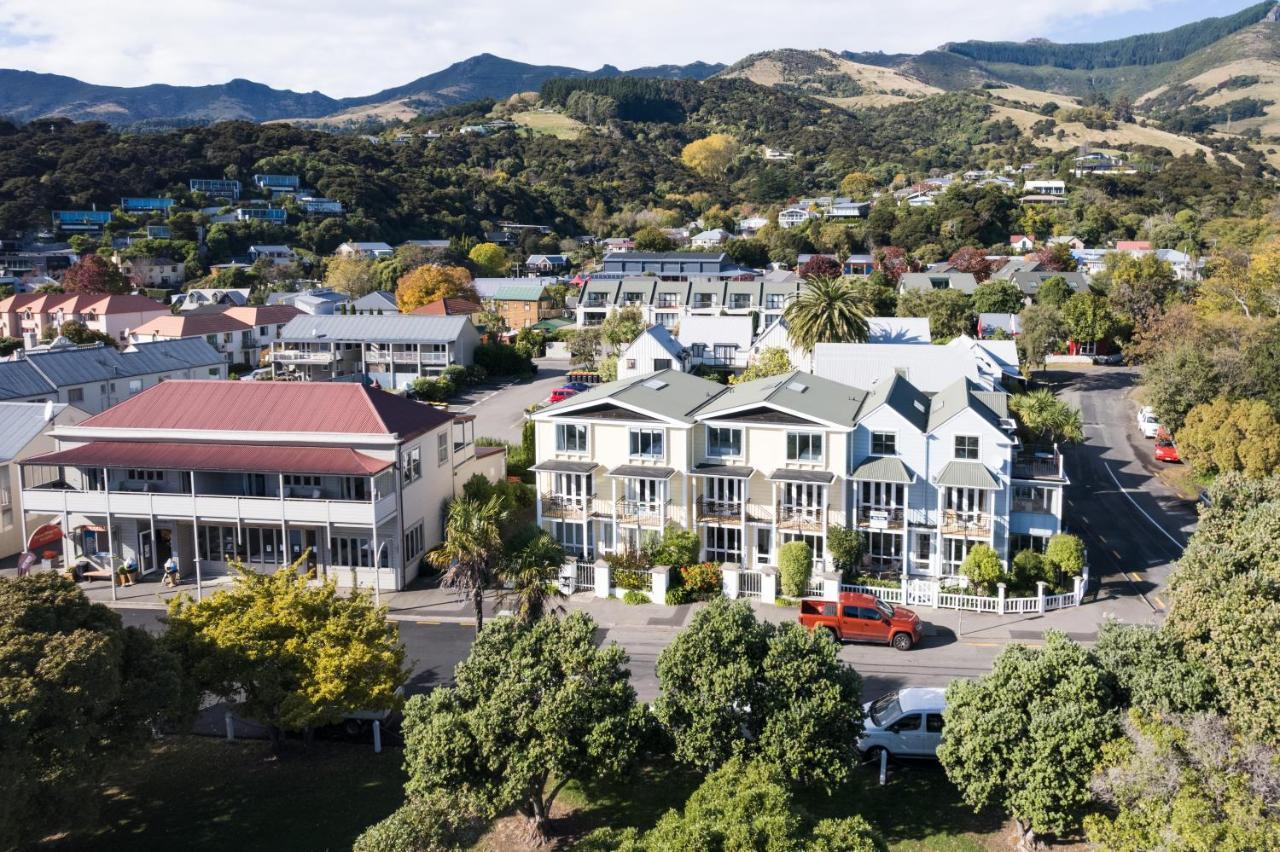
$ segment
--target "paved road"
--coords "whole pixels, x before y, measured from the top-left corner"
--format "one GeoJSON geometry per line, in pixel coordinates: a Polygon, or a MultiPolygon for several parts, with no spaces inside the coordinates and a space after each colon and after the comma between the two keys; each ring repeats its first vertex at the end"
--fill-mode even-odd
{"type": "Polygon", "coordinates": [[[490,383],[474,388],[455,399],[448,409],[453,412],[476,415],[475,436],[480,437],[492,437],[516,443],[520,441],[525,408],[536,402],[545,401],[553,389],[563,384],[569,368],[568,361],[541,359],[535,362],[538,367],[537,375],[531,380],[512,383],[490,383]]]}
{"type": "Polygon", "coordinates": [[[1137,431],[1135,418],[1139,405],[1131,396],[1136,383],[1137,370],[1120,367],[1101,367],[1073,372],[1050,373],[1047,378],[1067,401],[1081,408],[1087,440],[1067,452],[1067,472],[1072,482],[1067,495],[1067,523],[1085,539],[1095,577],[1102,577],[1102,589],[1121,595],[1142,594],[1158,613],[1168,608],[1165,590],[1172,565],[1179,557],[1197,521],[1194,504],[1171,491],[1154,475],[1160,464],[1152,456],[1152,442],[1137,431]]]}

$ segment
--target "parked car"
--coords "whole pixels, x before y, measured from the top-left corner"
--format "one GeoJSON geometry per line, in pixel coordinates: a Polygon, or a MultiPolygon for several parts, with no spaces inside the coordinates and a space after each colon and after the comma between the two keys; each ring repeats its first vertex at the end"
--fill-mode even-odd
{"type": "Polygon", "coordinates": [[[1155,444],[1154,455],[1157,461],[1172,463],[1180,463],[1181,459],[1176,446],[1170,437],[1157,437],[1155,444]]]}
{"type": "Polygon", "coordinates": [[[1119,353],[1113,353],[1102,355],[1094,355],[1091,362],[1096,365],[1117,365],[1123,363],[1123,356],[1119,353]]]}
{"type": "Polygon", "coordinates": [[[1151,438],[1155,438],[1161,427],[1159,422],[1153,410],[1149,407],[1143,407],[1139,412],[1137,416],[1137,424],[1144,437],[1151,438]]]}
{"type": "Polygon", "coordinates": [[[809,629],[825,629],[838,641],[865,641],[891,645],[901,651],[908,651],[921,641],[922,629],[919,617],[909,609],[892,606],[870,594],[854,592],[842,592],[838,603],[814,598],[802,599],[798,618],[801,625],[809,629]]]}
{"type": "Polygon", "coordinates": [[[566,383],[563,387],[574,390],[576,392],[583,392],[591,389],[591,385],[584,382],[577,381],[573,381],[566,383]]]}
{"type": "Polygon", "coordinates": [[[940,688],[904,688],[889,693],[874,701],[864,705],[866,716],[864,731],[857,744],[859,752],[868,758],[878,760],[881,752],[885,752],[891,757],[935,758],[944,726],[945,690],[940,688]]]}
{"type": "Polygon", "coordinates": [[[566,387],[559,387],[551,391],[549,398],[549,402],[553,404],[564,401],[576,395],[579,391],[566,387]]]}

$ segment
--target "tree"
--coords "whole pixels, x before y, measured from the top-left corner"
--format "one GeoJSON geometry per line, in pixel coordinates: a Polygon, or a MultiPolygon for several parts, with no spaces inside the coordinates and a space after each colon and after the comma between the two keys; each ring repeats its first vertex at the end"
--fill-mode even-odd
{"type": "Polygon", "coordinates": [[[500,618],[478,633],[470,654],[455,670],[454,685],[411,698],[404,711],[405,764],[410,776],[405,789],[410,800],[445,793],[455,796],[462,807],[489,820],[514,807],[528,822],[530,833],[544,839],[549,815],[560,792],[567,784],[616,777],[630,765],[638,751],[647,718],[628,680],[627,656],[614,642],[597,648],[594,623],[586,614],[575,613],[563,618],[543,618],[527,626],[513,619],[500,618]]]}
{"type": "Polygon", "coordinates": [[[596,368],[597,375],[602,383],[606,383],[616,381],[618,377],[618,364],[619,356],[615,354],[611,354],[601,358],[596,368]]]}
{"type": "Polygon", "coordinates": [[[638,231],[633,237],[636,250],[648,252],[668,252],[674,249],[675,245],[671,238],[655,227],[649,226],[638,231]]]}
{"type": "Polygon", "coordinates": [[[473,247],[468,254],[469,260],[473,263],[480,274],[487,277],[502,277],[507,273],[510,262],[506,252],[503,248],[493,243],[480,243],[473,247]]]}
{"type": "Polygon", "coordinates": [[[1017,341],[1022,359],[1030,370],[1034,370],[1037,366],[1043,368],[1048,355],[1056,351],[1066,334],[1066,329],[1058,310],[1047,304],[1036,304],[1024,308],[1020,315],[1022,331],[1017,341]]]}
{"type": "Polygon", "coordinates": [[[1124,705],[1144,713],[1170,715],[1212,709],[1216,702],[1213,682],[1207,670],[1201,663],[1187,659],[1182,649],[1166,632],[1149,625],[1124,624],[1108,618],[1100,625],[1094,651],[1100,663],[1113,677],[1124,705]]]}
{"type": "MultiPolygon", "coordinates": [[[[56,335],[64,337],[73,344],[82,345],[98,343],[118,349],[118,341],[113,336],[97,330],[91,329],[84,323],[78,320],[65,320],[56,330],[56,335]]],[[[52,326],[45,326],[51,340],[54,332],[52,326]]]]}
{"type": "Polygon", "coordinates": [[[857,293],[845,279],[812,279],[804,285],[795,299],[785,306],[784,315],[790,337],[794,345],[810,354],[819,342],[866,342],[869,332],[866,316],[868,307],[860,301],[857,293]]]}
{"type": "Polygon", "coordinates": [[[1236,852],[1280,848],[1280,823],[1277,767],[1280,758],[1275,749],[1240,739],[1223,717],[1205,713],[1182,717],[1162,717],[1131,712],[1125,727],[1126,737],[1107,747],[1104,764],[1092,786],[1104,810],[1085,819],[1087,837],[1102,850],[1218,850],[1236,852]]]}
{"type": "Polygon", "coordinates": [[[971,246],[965,246],[954,251],[949,258],[948,262],[955,272],[972,273],[979,284],[983,283],[990,277],[992,270],[992,263],[987,259],[985,250],[971,246]]]}
{"type": "Polygon", "coordinates": [[[683,529],[676,525],[669,525],[664,531],[661,539],[653,554],[655,564],[673,567],[684,567],[697,563],[701,547],[701,543],[697,532],[683,529]]]}
{"type": "Polygon", "coordinates": [[[975,544],[966,556],[961,567],[961,572],[970,582],[973,586],[987,593],[993,592],[997,583],[1001,580],[1004,572],[999,556],[993,548],[983,543],[975,544]]]}
{"type": "Polygon", "coordinates": [[[1059,308],[1071,297],[1072,293],[1071,287],[1065,278],[1061,276],[1053,276],[1042,282],[1035,295],[1036,303],[1059,308]]]}
{"type": "Polygon", "coordinates": [[[483,502],[472,500],[464,496],[453,500],[448,506],[444,541],[439,548],[428,553],[427,558],[432,565],[444,572],[441,581],[443,587],[454,589],[460,598],[472,600],[477,632],[483,627],[483,597],[485,590],[493,586],[495,567],[502,550],[501,525],[507,518],[507,512],[498,494],[483,502]]]}
{"type": "Polygon", "coordinates": [[[1196,341],[1184,341],[1171,350],[1162,353],[1143,366],[1142,381],[1147,401],[1153,408],[1161,424],[1173,434],[1179,433],[1189,412],[1198,405],[1209,403],[1219,395],[1222,385],[1217,362],[1196,341]]]}
{"type": "Polygon", "coordinates": [[[444,298],[464,298],[479,304],[480,299],[474,287],[470,273],[464,267],[450,266],[423,265],[412,270],[399,279],[396,289],[397,306],[402,313],[408,313],[421,306],[444,298]]]}
{"type": "Polygon", "coordinates": [[[1033,845],[1036,834],[1062,834],[1078,827],[1090,804],[1089,780],[1106,744],[1119,733],[1115,693],[1108,675],[1094,656],[1058,631],[1048,631],[1042,648],[1010,645],[996,659],[991,673],[972,681],[956,680],[946,689],[945,733],[937,755],[949,778],[974,810],[994,806],[1017,820],[1026,845],[1033,845]]]}
{"type": "Polygon", "coordinates": [[[749,268],[762,269],[768,267],[771,261],[768,245],[761,239],[752,238],[750,239],[730,239],[725,246],[725,251],[735,263],[749,268]]]}
{"type": "Polygon", "coordinates": [[[1113,311],[1133,325],[1145,324],[1162,311],[1176,292],[1177,280],[1170,263],[1161,260],[1153,253],[1135,257],[1126,253],[1111,252],[1106,255],[1104,269],[1096,276],[1095,285],[1107,294],[1113,311]]]}
{"type": "Polygon", "coordinates": [[[909,290],[898,296],[897,313],[899,317],[912,317],[925,316],[929,319],[931,335],[935,342],[941,342],[972,332],[975,320],[969,296],[960,290],[946,289],[932,290],[909,290]]]}
{"type": "Polygon", "coordinates": [[[1227,472],[1239,472],[1250,478],[1266,477],[1280,472],[1280,425],[1270,407],[1261,400],[1238,400],[1233,402],[1222,396],[1210,403],[1198,405],[1190,410],[1178,435],[1180,453],[1197,474],[1204,476],[1227,472]]]}
{"type": "Polygon", "coordinates": [[[739,153],[740,147],[736,139],[726,134],[716,133],[690,143],[682,149],[681,159],[685,166],[704,176],[716,176],[724,173],[739,153]]]}
{"type": "Polygon", "coordinates": [[[766,347],[760,351],[756,357],[741,374],[729,376],[729,383],[733,385],[790,372],[795,369],[790,360],[787,350],[782,347],[766,347]]]}
{"type": "Polygon", "coordinates": [[[396,690],[409,676],[395,623],[386,621],[386,607],[375,606],[367,589],[339,595],[333,577],[315,585],[304,571],[306,556],[274,574],[260,574],[234,563],[234,586],[194,602],[185,594],[169,602],[167,643],[178,652],[195,689],[233,702],[242,697],[242,713],[268,726],[277,748],[283,731],[302,731],[337,722],[354,711],[394,709],[400,705],[396,690]]]}
{"type": "Polygon", "coordinates": [[[633,306],[626,306],[609,314],[600,326],[601,340],[612,349],[615,354],[632,342],[645,330],[646,326],[643,313],[639,307],[633,306]]]}
{"type": "Polygon", "coordinates": [[[1185,653],[1188,660],[1202,664],[1209,672],[1222,707],[1242,734],[1274,747],[1280,746],[1280,679],[1272,674],[1280,669],[1280,646],[1274,639],[1280,629],[1280,477],[1252,480],[1235,473],[1226,473],[1209,488],[1210,506],[1201,510],[1200,521],[1171,578],[1172,604],[1164,628],[1185,653]]]}
{"type": "Polygon", "coordinates": [[[374,273],[375,262],[371,259],[358,256],[336,257],[329,260],[326,268],[325,281],[327,286],[354,299],[358,299],[381,286],[380,280],[374,273]]]}
{"type": "Polygon", "coordinates": [[[845,175],[839,186],[839,194],[855,199],[866,198],[873,192],[877,185],[874,176],[865,172],[855,171],[845,175]]]}
{"type": "Polygon", "coordinates": [[[804,595],[812,570],[812,551],[809,545],[800,539],[784,543],[779,550],[779,582],[782,593],[789,597],[796,598],[804,595]]]}
{"type": "Polygon", "coordinates": [[[141,628],[123,627],[120,616],[105,606],[92,603],[74,583],[51,571],[15,579],[0,579],[0,716],[5,722],[0,728],[0,781],[4,784],[5,800],[0,809],[0,847],[23,848],[64,827],[95,821],[102,798],[98,786],[104,770],[150,740],[154,724],[180,711],[180,676],[177,661],[141,628]]]}
{"type": "Polygon", "coordinates": [[[987,280],[976,287],[971,297],[971,304],[973,313],[998,313],[1017,314],[1025,307],[1025,299],[1020,289],[1012,282],[1001,280],[987,280]]]}
{"type": "Polygon", "coordinates": [[[597,327],[575,329],[568,333],[567,343],[572,366],[588,369],[593,369],[596,365],[599,356],[602,339],[601,329],[597,327]]]}
{"type": "Polygon", "coordinates": [[[1058,533],[1050,537],[1045,549],[1044,560],[1059,576],[1076,577],[1083,575],[1086,559],[1086,551],[1082,540],[1077,536],[1067,533],[1058,533]]]}
{"type": "MultiPolygon", "coordinates": [[[[907,258],[905,249],[895,246],[886,246],[874,252],[874,270],[883,273],[894,287],[898,285],[901,275],[910,271],[910,264],[907,258]]],[[[881,206],[877,205],[877,209],[881,206]]]]}
{"type": "Polygon", "coordinates": [[[864,538],[861,532],[837,525],[828,528],[826,547],[837,569],[841,571],[847,581],[857,572],[866,551],[864,538]]]}
{"type": "Polygon", "coordinates": [[[1072,340],[1078,343],[1089,343],[1108,340],[1114,337],[1119,330],[1119,322],[1112,312],[1108,301],[1105,297],[1089,292],[1080,292],[1069,297],[1061,307],[1061,315],[1072,340]]]}
{"type": "Polygon", "coordinates": [[[758,757],[776,765],[792,783],[831,789],[847,780],[857,760],[855,744],[862,730],[863,713],[858,700],[862,679],[837,659],[838,646],[823,633],[807,631],[795,623],[773,624],[758,621],[747,602],[717,598],[696,613],[691,623],[659,656],[657,668],[661,693],[653,712],[674,740],[677,760],[705,769],[716,769],[736,755],[749,759],[758,757]]]}
{"type": "Polygon", "coordinates": [[[588,836],[585,843],[589,849],[613,849],[622,852],[670,852],[674,850],[701,850],[705,852],[730,852],[750,850],[809,850],[813,852],[887,852],[887,846],[875,830],[861,816],[818,820],[796,798],[781,770],[769,763],[760,761],[747,762],[736,758],[706,778],[686,802],[682,811],[669,810],[648,833],[640,837],[635,830],[602,829],[588,836]]]}
{"type": "Polygon", "coordinates": [[[842,266],[838,261],[824,254],[816,254],[799,267],[798,272],[799,276],[806,281],[816,279],[831,279],[838,278],[842,273],[842,266]]]}
{"type": "Polygon", "coordinates": [[[69,294],[94,295],[127,294],[133,291],[133,287],[129,279],[106,258],[97,254],[88,254],[83,256],[63,272],[61,283],[64,292],[69,294]]]}
{"type": "Polygon", "coordinates": [[[1078,263],[1071,253],[1071,248],[1066,242],[1059,242],[1045,245],[1036,251],[1036,259],[1041,269],[1045,271],[1064,272],[1076,271],[1078,263]]]}
{"type": "Polygon", "coordinates": [[[1059,399],[1048,388],[1038,388],[1031,391],[1010,395],[1008,403],[1028,443],[1078,443],[1083,441],[1083,426],[1080,411],[1059,399]]]}
{"type": "Polygon", "coordinates": [[[538,534],[503,559],[500,575],[510,586],[502,592],[504,598],[514,602],[513,612],[517,619],[527,623],[535,621],[547,614],[563,608],[556,602],[565,596],[557,582],[566,557],[563,548],[552,536],[544,531],[538,534]]]}

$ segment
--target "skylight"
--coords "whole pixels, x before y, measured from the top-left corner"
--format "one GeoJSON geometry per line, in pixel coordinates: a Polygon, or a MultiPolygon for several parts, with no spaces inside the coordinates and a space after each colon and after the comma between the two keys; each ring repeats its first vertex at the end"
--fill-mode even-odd
{"type": "Polygon", "coordinates": [[[667,383],[659,379],[654,378],[646,381],[642,384],[646,387],[655,390],[660,390],[666,387],[667,383]]]}
{"type": "Polygon", "coordinates": [[[806,385],[798,381],[792,381],[786,385],[788,390],[798,393],[804,393],[807,389],[806,385]]]}

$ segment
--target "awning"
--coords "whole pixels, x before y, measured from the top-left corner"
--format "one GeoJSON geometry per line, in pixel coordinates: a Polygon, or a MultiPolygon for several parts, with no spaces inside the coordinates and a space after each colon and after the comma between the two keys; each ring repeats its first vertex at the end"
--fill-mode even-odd
{"type": "Polygon", "coordinates": [[[27,550],[34,552],[51,544],[60,542],[63,537],[63,530],[59,524],[50,523],[42,525],[32,532],[27,543],[27,550]]]}
{"type": "Polygon", "coordinates": [[[991,490],[996,490],[1000,488],[998,481],[982,463],[974,461],[957,461],[953,460],[946,465],[938,476],[935,484],[941,486],[972,488],[991,490]]]}
{"type": "Polygon", "coordinates": [[[895,457],[875,457],[864,460],[854,471],[852,475],[853,480],[868,481],[874,481],[909,484],[913,481],[913,477],[902,461],[895,457]]]}
{"type": "Polygon", "coordinates": [[[584,474],[591,473],[599,466],[594,462],[580,462],[561,460],[548,460],[535,464],[530,470],[541,472],[584,474]]]}
{"type": "Polygon", "coordinates": [[[810,483],[820,483],[829,484],[834,480],[835,475],[827,471],[784,469],[776,469],[768,478],[774,481],[780,481],[810,483]]]}
{"type": "Polygon", "coordinates": [[[706,464],[698,464],[692,472],[693,476],[744,479],[748,479],[754,474],[754,468],[747,466],[741,466],[706,464]]]}
{"type": "Polygon", "coordinates": [[[669,479],[675,472],[673,468],[667,467],[655,467],[639,465],[622,465],[607,473],[612,477],[656,479],[669,479]]]}
{"type": "Polygon", "coordinates": [[[61,465],[82,467],[133,468],[162,470],[267,473],[290,473],[320,475],[369,476],[393,466],[391,461],[372,457],[344,447],[312,447],[211,443],[159,443],[101,441],[24,459],[23,465],[61,465]]]}

